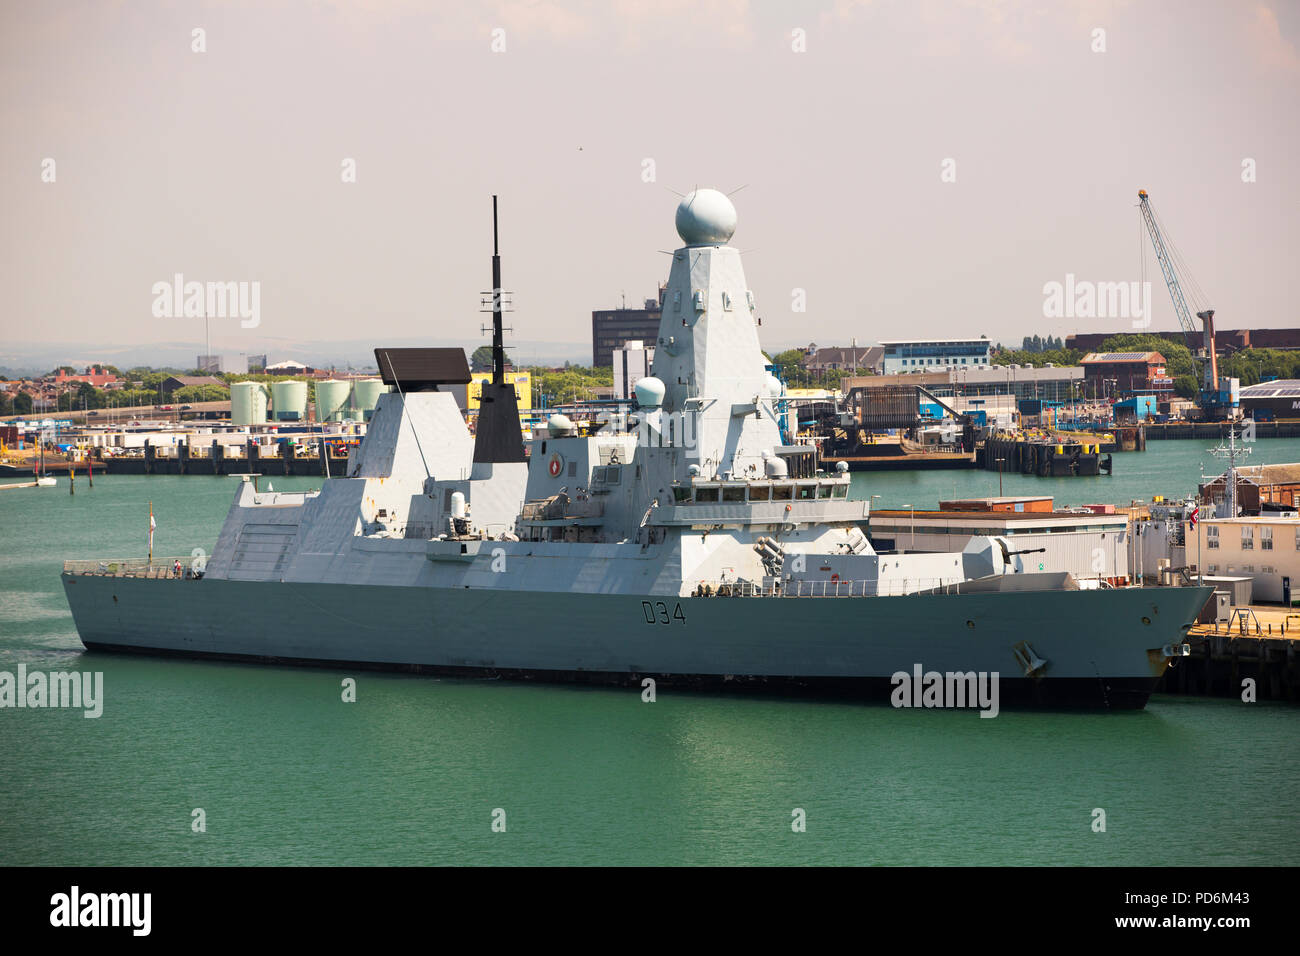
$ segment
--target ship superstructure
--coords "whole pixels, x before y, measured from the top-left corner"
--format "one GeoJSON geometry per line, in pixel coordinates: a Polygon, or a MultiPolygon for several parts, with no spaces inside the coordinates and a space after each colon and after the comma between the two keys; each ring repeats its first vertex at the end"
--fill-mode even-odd
{"type": "MultiPolygon", "coordinates": [[[[795,686],[877,693],[901,670],[1001,673],[1005,696],[1108,706],[1141,706],[1170,660],[1184,652],[1183,633],[1209,595],[1209,588],[1085,589],[1067,575],[1016,573],[1004,539],[975,537],[963,552],[876,554],[862,529],[870,502],[851,498],[848,472],[821,473],[809,447],[782,445],[777,413],[781,384],[765,370],[753,296],[732,239],[737,213],[726,195],[702,188],[683,200],[651,376],[638,381],[632,411],[586,431],[558,414],[523,456],[510,387],[500,382],[471,436],[450,389],[470,379],[463,351],[376,349],[380,371],[388,385],[349,473],[305,494],[263,492],[247,478],[238,491],[204,573],[171,580],[101,562],[68,562],[63,582],[86,647],[544,679],[636,683],[648,676],[673,684],[795,686]]],[[[494,353],[501,360],[500,261],[494,249],[494,353]]]]}

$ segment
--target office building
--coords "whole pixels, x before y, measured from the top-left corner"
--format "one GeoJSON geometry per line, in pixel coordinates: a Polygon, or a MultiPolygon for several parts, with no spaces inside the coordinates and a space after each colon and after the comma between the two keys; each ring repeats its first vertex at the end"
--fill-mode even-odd
{"type": "Polygon", "coordinates": [[[644,300],[644,307],[640,309],[621,309],[592,311],[593,367],[610,367],[613,363],[613,349],[623,347],[627,342],[637,340],[653,344],[657,342],[662,312],[662,297],[665,289],[661,286],[658,298],[648,298],[644,300]]]}
{"type": "Polygon", "coordinates": [[[990,363],[990,342],[985,338],[970,339],[925,339],[880,341],[883,348],[882,374],[916,373],[954,368],[987,367],[990,363]]]}
{"type": "Polygon", "coordinates": [[[654,347],[648,347],[642,340],[631,340],[621,347],[614,349],[612,360],[614,375],[614,397],[626,401],[632,398],[633,387],[638,380],[649,375],[654,355],[654,347]]]}

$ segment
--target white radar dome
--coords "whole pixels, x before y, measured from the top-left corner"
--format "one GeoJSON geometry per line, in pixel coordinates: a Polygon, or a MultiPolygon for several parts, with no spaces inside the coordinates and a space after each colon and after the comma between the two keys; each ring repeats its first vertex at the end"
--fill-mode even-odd
{"type": "Polygon", "coordinates": [[[646,408],[656,408],[661,406],[666,392],[666,386],[658,377],[650,376],[638,380],[633,387],[639,406],[646,408]]]}
{"type": "Polygon", "coordinates": [[[734,233],[737,223],[737,214],[734,206],[726,195],[714,189],[696,189],[682,200],[676,211],[676,228],[682,240],[689,245],[714,245],[727,243],[734,233]]]}
{"type": "Polygon", "coordinates": [[[781,397],[783,388],[782,383],[773,375],[769,374],[766,378],[765,382],[765,386],[771,399],[775,400],[781,397]]]}
{"type": "Polygon", "coordinates": [[[553,437],[559,437],[573,434],[576,430],[573,422],[565,415],[557,413],[550,416],[547,423],[549,433],[553,437]]]}

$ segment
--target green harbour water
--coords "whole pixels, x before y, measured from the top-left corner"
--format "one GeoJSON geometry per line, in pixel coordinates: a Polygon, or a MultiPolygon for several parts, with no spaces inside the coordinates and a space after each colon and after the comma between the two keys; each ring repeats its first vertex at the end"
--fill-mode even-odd
{"type": "MultiPolygon", "coordinates": [[[[1039,477],[1007,472],[1002,475],[1003,495],[1052,495],[1057,507],[1094,503],[1129,505],[1132,501],[1149,502],[1153,495],[1163,494],[1167,500],[1194,494],[1203,474],[1209,478],[1223,473],[1227,465],[1211,453],[1220,441],[1151,440],[1145,452],[1113,453],[1114,474],[1089,477],[1039,477]]],[[[856,496],[881,495],[875,506],[879,508],[934,507],[938,501],[959,497],[982,497],[999,495],[999,474],[994,471],[964,469],[954,470],[854,473],[852,490],[856,496]]],[[[1243,465],[1300,462],[1300,439],[1267,439],[1237,446],[1251,451],[1237,463],[1243,465]]]]}
{"type": "MultiPolygon", "coordinates": [[[[647,704],[633,691],[86,654],[77,639],[58,576],[64,558],[144,557],[150,500],[157,518],[156,556],[210,551],[235,489],[233,478],[99,477],[94,487],[0,491],[0,671],[98,671],[104,674],[103,716],[89,720],[78,710],[0,708],[0,864],[129,865],[344,864],[475,864],[1294,865],[1300,862],[1300,709],[1286,705],[1158,696],[1141,712],[1087,713],[1006,710],[990,721],[973,711],[897,710],[883,704],[668,692],[647,704]],[[342,702],[341,683],[356,678],[357,702],[342,702]],[[790,828],[795,808],[806,811],[806,833],[790,828]],[[206,814],[206,833],[191,831],[194,809],[206,814]],[[493,832],[493,811],[505,810],[506,832],[493,832]],[[1106,832],[1092,831],[1096,808],[1106,811],[1106,832]]],[[[1053,494],[1059,506],[1190,494],[1202,473],[1218,471],[1207,442],[1151,442],[1144,453],[1116,454],[1114,477],[1055,479],[1004,475],[1004,493],[1053,494]]],[[[941,498],[997,494],[996,473],[967,471],[855,474],[854,495],[880,494],[877,507],[932,507],[941,498]]],[[[1300,439],[1255,442],[1250,462],[1300,461],[1300,439]]],[[[278,491],[314,487],[320,479],[270,479],[278,491]]]]}

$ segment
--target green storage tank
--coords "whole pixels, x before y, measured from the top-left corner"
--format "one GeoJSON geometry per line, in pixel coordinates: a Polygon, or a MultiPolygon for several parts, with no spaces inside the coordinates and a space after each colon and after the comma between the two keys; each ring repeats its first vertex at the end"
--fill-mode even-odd
{"type": "Polygon", "coordinates": [[[325,380],[316,383],[316,416],[318,421],[329,421],[338,422],[351,417],[351,383],[347,381],[333,380],[325,380]]]}
{"type": "Polygon", "coordinates": [[[371,419],[380,396],[388,390],[380,379],[361,379],[354,382],[353,399],[354,408],[357,416],[367,422],[371,419]]]}
{"type": "Polygon", "coordinates": [[[267,422],[267,390],[263,384],[250,381],[241,381],[231,385],[231,425],[242,426],[261,425],[267,422]]]}
{"type": "Polygon", "coordinates": [[[308,387],[306,382],[294,380],[276,382],[272,384],[272,415],[277,422],[305,421],[307,417],[307,403],[308,387]]]}

